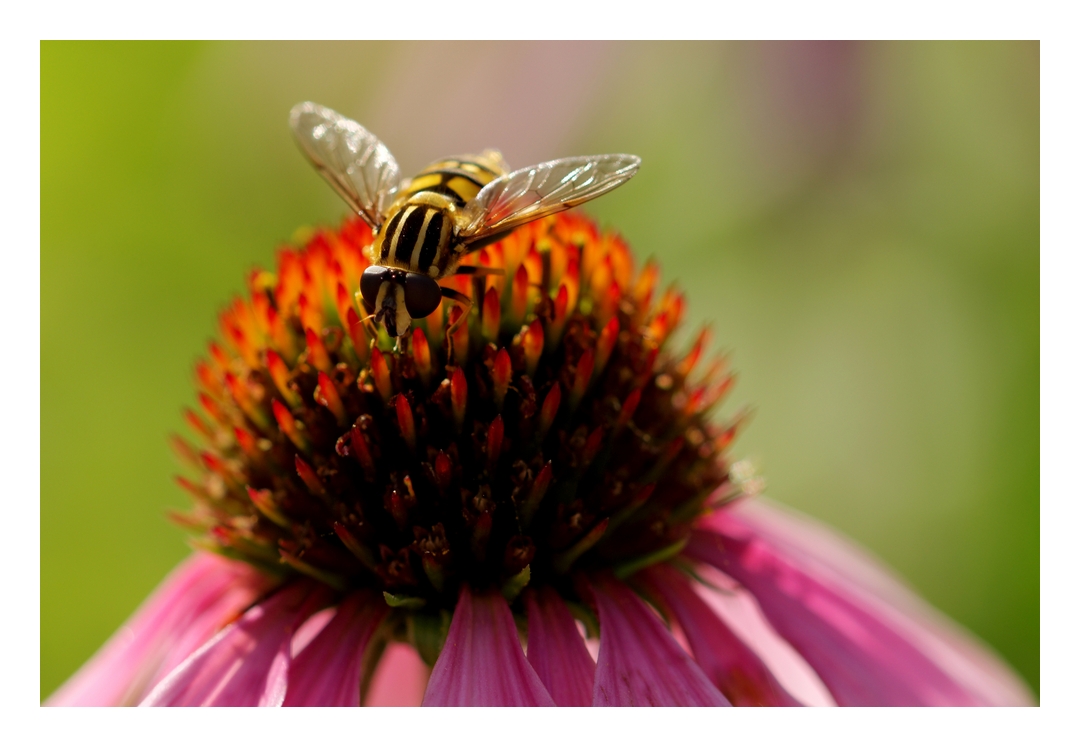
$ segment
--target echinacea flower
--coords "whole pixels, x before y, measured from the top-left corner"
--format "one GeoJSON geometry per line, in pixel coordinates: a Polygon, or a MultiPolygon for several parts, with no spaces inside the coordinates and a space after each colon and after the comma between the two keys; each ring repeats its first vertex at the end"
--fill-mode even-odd
{"type": "Polygon", "coordinates": [[[194,510],[176,519],[196,533],[196,549],[89,663],[48,701],[56,705],[712,705],[999,705],[1031,703],[1029,692],[1005,666],[859,552],[824,529],[752,496],[761,485],[743,465],[725,456],[744,416],[720,420],[714,412],[734,381],[723,362],[704,363],[705,333],[681,354],[667,344],[685,309],[679,293],[659,290],[656,266],[637,267],[624,241],[572,212],[529,224],[478,253],[477,264],[504,269],[504,276],[456,277],[443,281],[476,301],[467,322],[446,334],[462,310],[446,302],[397,344],[363,323],[355,294],[372,234],[358,218],[310,236],[302,248],[281,250],[276,272],[252,272],[248,298],[236,300],[221,317],[222,338],[196,366],[199,410],[185,413],[199,443],[173,439],[191,474],[177,480],[194,498],[194,510]]]}

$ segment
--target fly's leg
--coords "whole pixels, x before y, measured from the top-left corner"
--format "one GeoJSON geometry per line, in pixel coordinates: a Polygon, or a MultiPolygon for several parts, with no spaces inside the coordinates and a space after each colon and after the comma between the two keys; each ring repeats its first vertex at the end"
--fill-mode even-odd
{"type": "MultiPolygon", "coordinates": [[[[372,345],[377,344],[378,338],[378,329],[376,324],[373,320],[375,315],[373,313],[362,318],[357,322],[365,331],[372,345]]],[[[362,353],[362,351],[357,351],[358,353],[362,353]]]]}
{"type": "Polygon", "coordinates": [[[447,360],[448,362],[453,359],[453,347],[452,334],[461,324],[467,321],[473,302],[468,296],[453,289],[440,286],[441,291],[443,298],[461,305],[462,312],[458,319],[447,328],[445,334],[446,338],[447,360]]]}
{"type": "Polygon", "coordinates": [[[487,276],[504,276],[506,271],[502,268],[482,267],[474,266],[459,266],[453,274],[458,275],[487,276]]]}
{"type": "Polygon", "coordinates": [[[486,289],[486,276],[505,276],[505,270],[501,268],[484,267],[474,266],[459,266],[454,273],[456,275],[468,275],[473,277],[473,296],[476,303],[482,303],[486,289]]]}

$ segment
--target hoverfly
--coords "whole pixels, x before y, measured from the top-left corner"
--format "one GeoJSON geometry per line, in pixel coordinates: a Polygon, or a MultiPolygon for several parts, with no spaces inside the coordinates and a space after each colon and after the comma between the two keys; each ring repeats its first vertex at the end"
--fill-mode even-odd
{"type": "Polygon", "coordinates": [[[289,123],[304,154],[347,204],[371,226],[375,239],[368,252],[371,265],[362,274],[359,294],[369,315],[394,339],[406,335],[413,319],[424,318],[435,311],[443,297],[464,306],[457,324],[466,319],[473,300],[458,291],[440,286],[436,281],[454,274],[499,274],[502,270],[460,265],[466,255],[500,239],[521,225],[589,201],[621,185],[637,172],[641,160],[634,155],[618,154],[563,158],[510,172],[499,151],[489,149],[478,155],[457,156],[436,161],[412,178],[403,180],[396,161],[385,145],[358,123],[326,107],[305,101],[292,109],[289,123]]]}

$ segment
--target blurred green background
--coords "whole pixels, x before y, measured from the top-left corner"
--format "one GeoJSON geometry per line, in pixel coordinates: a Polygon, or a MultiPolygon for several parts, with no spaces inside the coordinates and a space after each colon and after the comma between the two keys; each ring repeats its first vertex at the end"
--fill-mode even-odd
{"type": "Polygon", "coordinates": [[[741,373],[731,404],[753,403],[758,413],[734,453],[755,458],[774,498],[821,518],[875,550],[931,601],[998,649],[1039,690],[1039,47],[1037,43],[45,43],[41,47],[41,696],[47,696],[98,647],[186,552],[183,533],[163,518],[167,506],[185,507],[165,435],[183,429],[179,408],[193,402],[191,366],[215,328],[216,313],[237,291],[252,264],[270,265],[275,247],[303,224],[338,222],[345,207],[298,154],[285,124],[291,105],[310,98],[363,122],[389,145],[407,173],[449,153],[499,146],[513,166],[582,153],[631,151],[644,159],[637,179],[587,208],[605,224],[619,227],[640,256],[654,255],[688,293],[691,323],[713,320],[716,339],[741,373]]]}

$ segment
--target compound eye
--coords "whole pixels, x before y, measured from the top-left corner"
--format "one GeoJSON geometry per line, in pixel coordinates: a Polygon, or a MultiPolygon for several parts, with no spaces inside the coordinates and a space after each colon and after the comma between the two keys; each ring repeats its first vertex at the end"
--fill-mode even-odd
{"type": "Polygon", "coordinates": [[[442,296],[441,288],[436,281],[429,276],[417,273],[407,273],[405,280],[405,300],[406,308],[411,318],[416,319],[421,319],[433,313],[440,303],[442,296]]]}
{"type": "Polygon", "coordinates": [[[378,294],[383,282],[390,280],[390,268],[379,266],[370,266],[363,272],[360,283],[360,288],[364,303],[368,313],[374,313],[378,294]]]}

